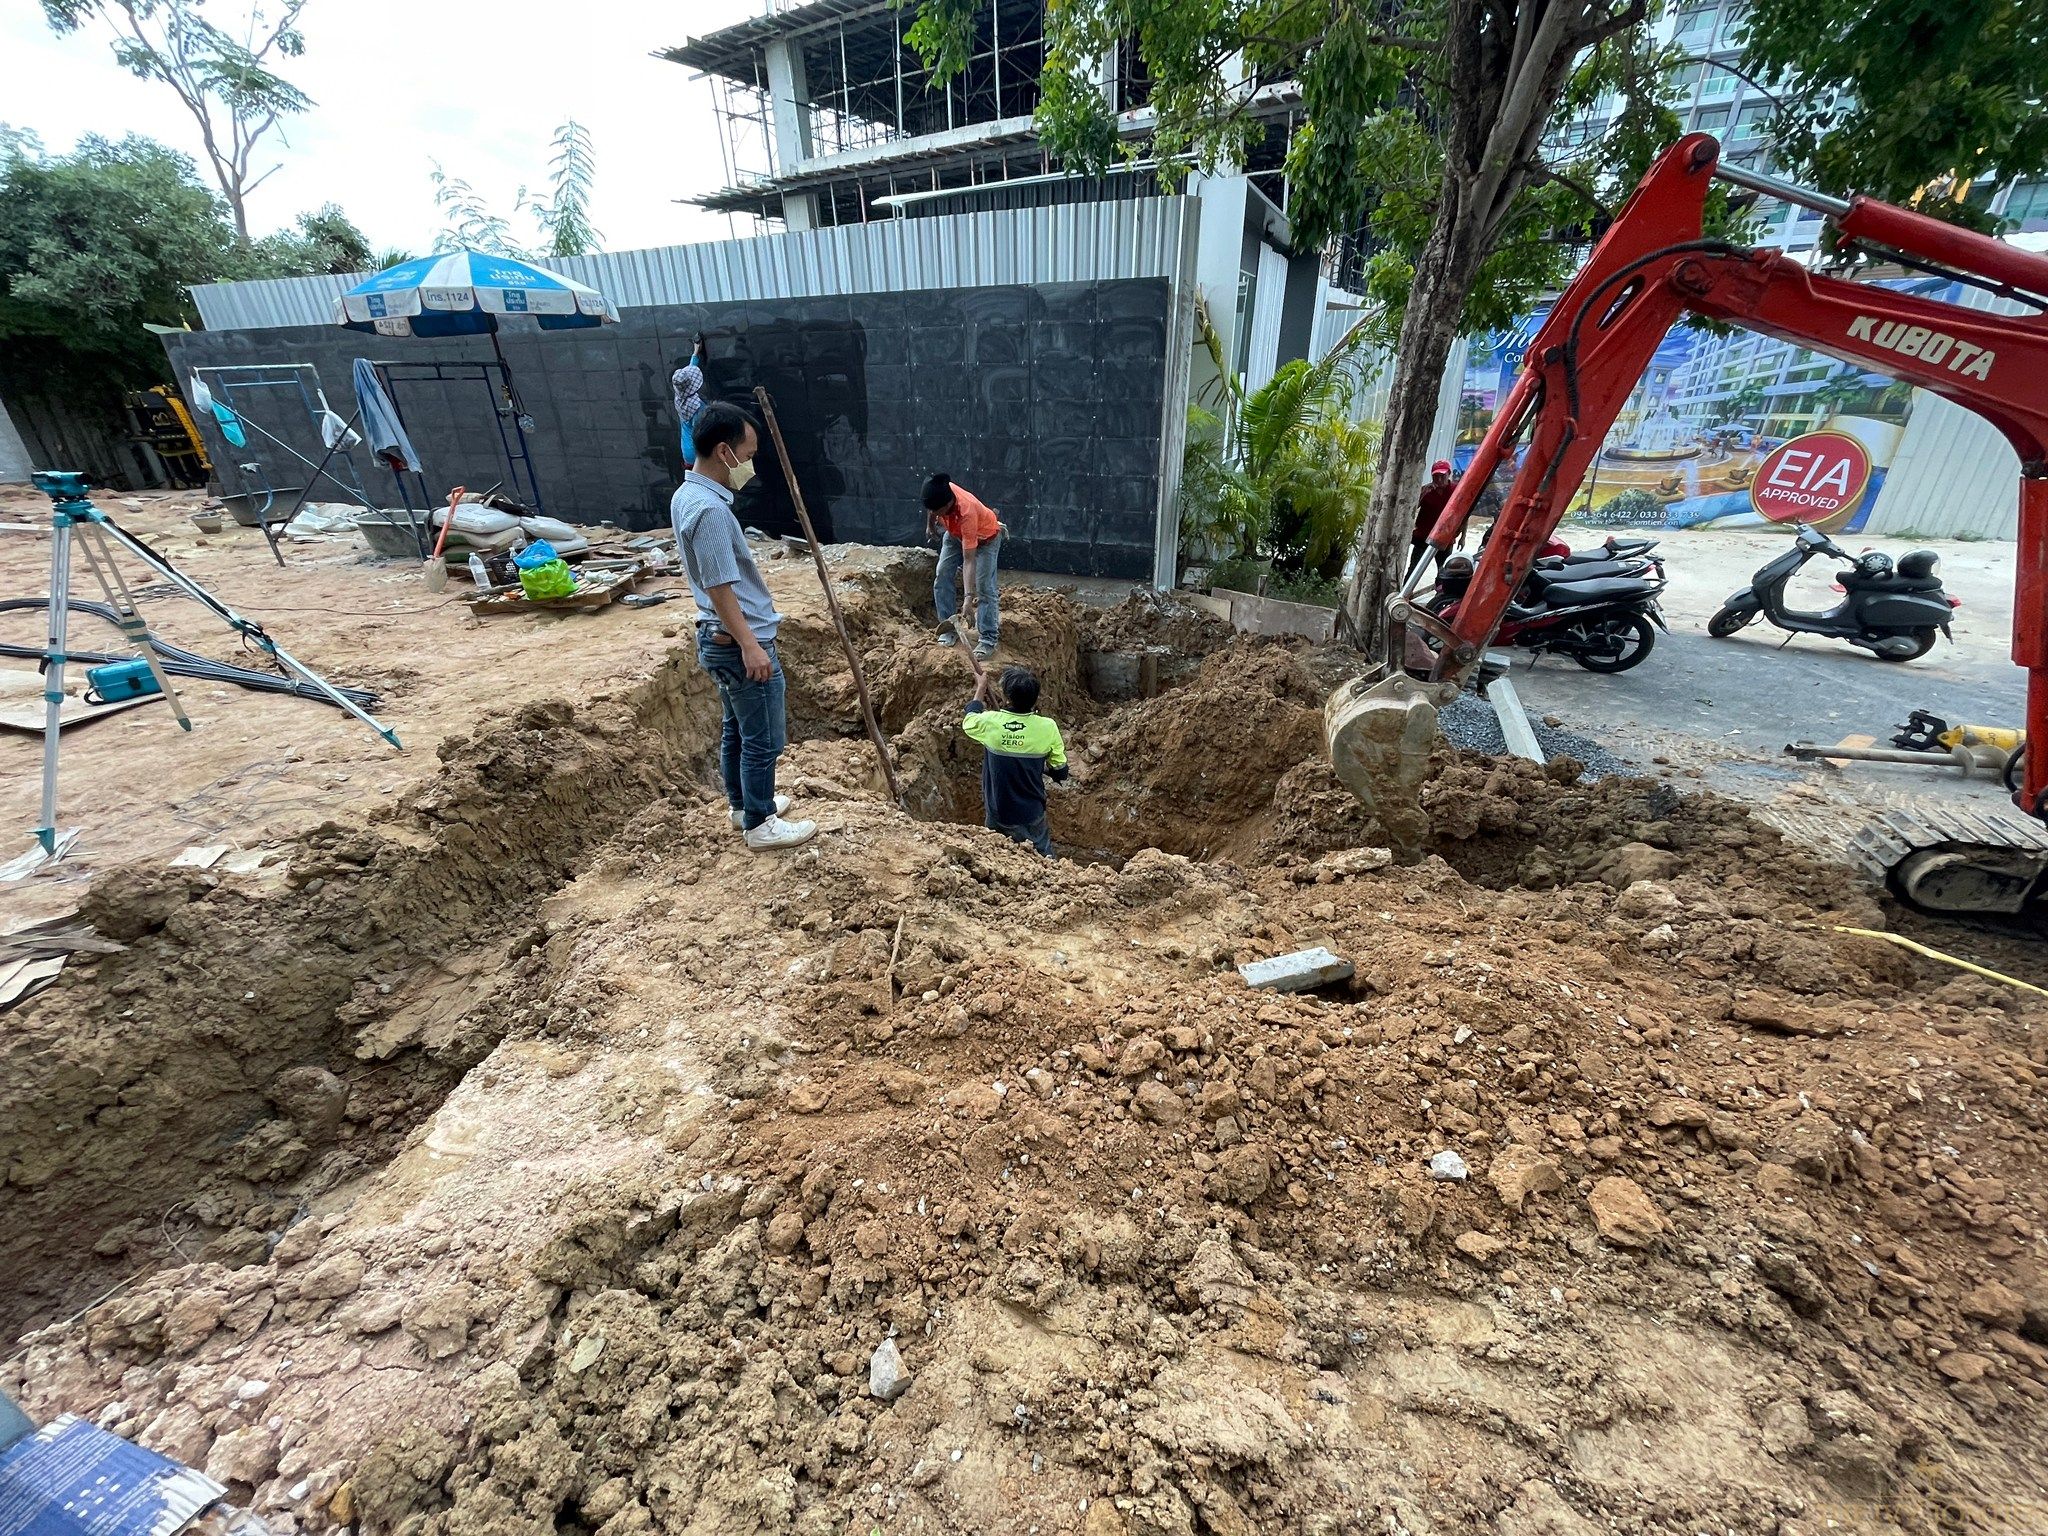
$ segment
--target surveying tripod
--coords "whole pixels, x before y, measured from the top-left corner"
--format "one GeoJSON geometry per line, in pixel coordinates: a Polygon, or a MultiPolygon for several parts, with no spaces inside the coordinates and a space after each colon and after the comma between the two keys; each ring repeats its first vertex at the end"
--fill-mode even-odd
{"type": "Polygon", "coordinates": [[[114,556],[117,544],[187,596],[204,605],[244,639],[373,730],[393,747],[403,749],[395,733],[281,648],[257,622],[241,616],[95,507],[87,498],[84,476],[75,472],[35,472],[32,482],[52,499],[52,556],[49,607],[49,640],[43,657],[45,714],[40,822],[35,837],[48,857],[57,852],[56,790],[67,646],[70,577],[74,532],[77,550],[97,580],[124,636],[135,646],[181,728],[189,732],[192,724],[152,645],[151,638],[114,556]]]}

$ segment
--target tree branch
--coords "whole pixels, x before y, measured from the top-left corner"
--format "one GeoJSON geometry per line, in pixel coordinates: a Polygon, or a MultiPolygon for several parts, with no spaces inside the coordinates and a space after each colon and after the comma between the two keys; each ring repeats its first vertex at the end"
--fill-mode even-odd
{"type": "Polygon", "coordinates": [[[1576,194],[1603,218],[1612,218],[1612,211],[1592,189],[1579,180],[1555,169],[1540,160],[1525,161],[1525,170],[1538,181],[1562,186],[1576,194]]]}
{"type": "Polygon", "coordinates": [[[1763,85],[1739,66],[1704,55],[1688,55],[1684,62],[1705,64],[1731,74],[1763,95],[1777,111],[1785,111],[1784,102],[1771,90],[1763,85]]]}
{"type": "Polygon", "coordinates": [[[1509,77],[1507,93],[1486,140],[1486,146],[1474,178],[1489,226],[1493,221],[1500,190],[1512,169],[1527,157],[1523,147],[1539,108],[1548,97],[1547,81],[1560,66],[1560,55],[1566,60],[1578,49],[1569,47],[1571,28],[1568,12],[1574,8],[1554,0],[1541,17],[1522,66],[1509,77]]]}
{"type": "Polygon", "coordinates": [[[1597,43],[1625,32],[1638,25],[1647,17],[1647,0],[1629,0],[1631,1],[1594,28],[1589,35],[1589,42],[1597,43]]]}
{"type": "MultiPolygon", "coordinates": [[[[1522,0],[1517,10],[1508,74],[1511,79],[1519,75],[1524,67],[1538,26],[1538,5],[1531,0],[1522,0]]],[[[1563,0],[1554,0],[1541,19],[1547,22],[1551,11],[1563,9],[1563,0]]]]}
{"type": "Polygon", "coordinates": [[[253,49],[253,34],[254,16],[252,12],[250,44],[245,46],[256,61],[261,62],[277,45],[279,37],[292,26],[308,0],[290,0],[277,23],[272,29],[261,49],[253,49]]]}

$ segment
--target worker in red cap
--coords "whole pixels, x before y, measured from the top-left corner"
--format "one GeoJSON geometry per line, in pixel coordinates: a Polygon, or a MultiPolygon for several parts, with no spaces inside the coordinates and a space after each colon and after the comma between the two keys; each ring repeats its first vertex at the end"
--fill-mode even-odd
{"type": "Polygon", "coordinates": [[[1422,553],[1432,529],[1454,490],[1455,480],[1451,463],[1445,460],[1439,460],[1431,465],[1430,479],[1420,494],[1418,513],[1411,544],[1411,566],[1422,553]]]}

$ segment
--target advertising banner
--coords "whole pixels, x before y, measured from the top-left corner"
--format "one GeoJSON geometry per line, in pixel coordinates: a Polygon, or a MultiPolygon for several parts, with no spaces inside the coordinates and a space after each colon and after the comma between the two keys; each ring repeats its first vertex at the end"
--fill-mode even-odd
{"type": "MultiPolygon", "coordinates": [[[[1878,499],[1913,409],[1913,388],[1866,369],[1751,332],[1696,329],[1681,323],[1668,334],[1618,417],[1571,505],[1579,521],[1599,527],[1767,526],[1803,520],[1831,533],[1860,530],[1878,499]],[[1793,443],[1814,433],[1827,433],[1829,457],[1817,468],[1793,443]],[[1755,494],[1758,478],[1767,473],[1795,481],[1755,494]],[[1793,448],[1790,470],[1780,450],[1793,448]]],[[[1518,372],[1531,338],[1548,311],[1538,309],[1510,330],[1472,341],[1460,401],[1455,466],[1461,474],[1518,372]]],[[[1886,288],[1953,301],[1961,286],[1947,278],[1887,279],[1886,288]]],[[[1494,510],[1512,475],[1506,466],[1479,503],[1482,514],[1494,510]]]]}

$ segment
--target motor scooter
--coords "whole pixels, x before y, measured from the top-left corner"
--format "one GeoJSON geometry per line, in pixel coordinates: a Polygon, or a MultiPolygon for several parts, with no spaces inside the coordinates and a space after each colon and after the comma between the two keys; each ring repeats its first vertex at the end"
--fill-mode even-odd
{"type": "MultiPolygon", "coordinates": [[[[1612,674],[1628,670],[1646,659],[1664,622],[1657,599],[1666,585],[1661,565],[1640,561],[1532,568],[1503,617],[1491,644],[1568,656],[1587,670],[1612,674]]],[[[1430,607],[1442,618],[1451,619],[1470,586],[1475,562],[1460,554],[1445,560],[1430,607]]]]}
{"type": "Polygon", "coordinates": [[[1887,661],[1904,662],[1926,655],[1939,634],[1950,636],[1952,610],[1961,603],[1945,594],[1938,572],[1938,558],[1933,551],[1916,550],[1895,561],[1879,551],[1853,556],[1811,526],[1796,526],[1794,547],[1768,562],[1754,574],[1751,585],[1733,594],[1706,624],[1710,636],[1728,638],[1761,617],[1783,630],[1842,639],[1887,661]],[[1826,613],[1792,610],[1784,600],[1788,582],[1808,561],[1822,554],[1851,566],[1840,577],[1844,600],[1826,613]]]}

